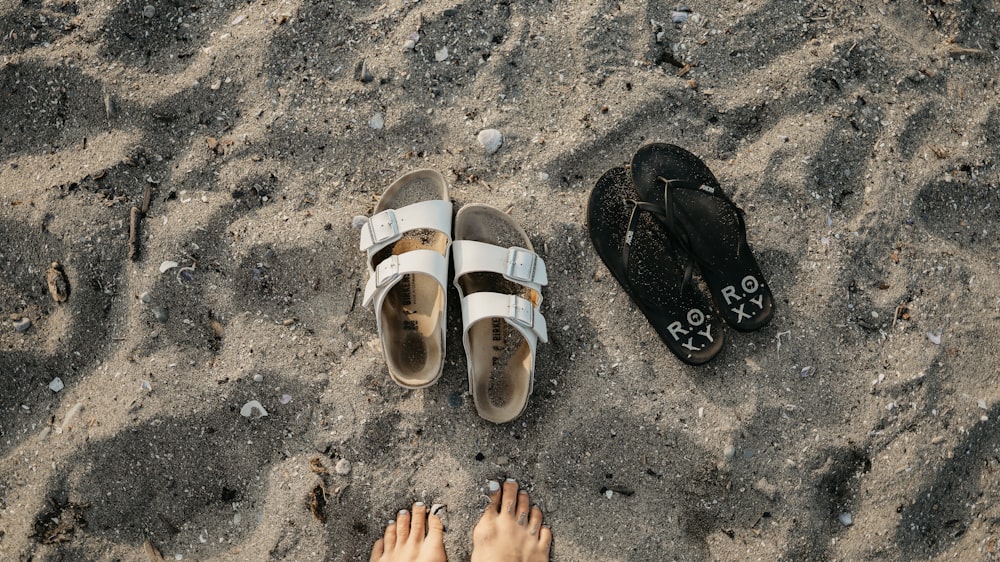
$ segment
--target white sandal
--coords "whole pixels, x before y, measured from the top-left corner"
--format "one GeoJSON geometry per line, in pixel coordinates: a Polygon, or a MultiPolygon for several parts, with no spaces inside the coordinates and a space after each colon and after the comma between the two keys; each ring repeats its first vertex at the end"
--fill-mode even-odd
{"type": "Polygon", "coordinates": [[[548,284],[544,261],[534,253],[531,243],[523,229],[506,214],[486,205],[468,205],[460,209],[455,220],[455,241],[453,245],[455,273],[454,283],[460,292],[463,320],[463,341],[467,358],[470,388],[477,411],[482,418],[497,423],[509,422],[523,413],[532,390],[537,340],[547,342],[546,322],[539,309],[542,299],[541,286],[548,284]]]}
{"type": "Polygon", "coordinates": [[[410,389],[424,388],[436,382],[442,373],[444,362],[448,263],[451,241],[452,207],[445,178],[434,170],[423,169],[408,173],[399,178],[385,191],[368,222],[361,230],[360,250],[367,252],[369,277],[364,294],[364,305],[375,302],[377,327],[390,377],[400,385],[410,389]]]}

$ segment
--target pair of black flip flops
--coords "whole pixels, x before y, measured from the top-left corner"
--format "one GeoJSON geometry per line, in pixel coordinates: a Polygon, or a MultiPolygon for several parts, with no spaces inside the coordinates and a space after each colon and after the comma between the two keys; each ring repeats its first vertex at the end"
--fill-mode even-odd
{"type": "Polygon", "coordinates": [[[743,211],[726,196],[714,175],[702,160],[686,150],[670,144],[655,143],[642,146],[633,157],[630,166],[609,169],[593,187],[588,206],[588,227],[593,244],[604,263],[643,313],[672,352],[685,362],[694,365],[706,363],[722,349],[724,337],[717,314],[734,329],[753,332],[767,325],[773,315],[774,301],[766,281],[747,243],[743,211]],[[715,305],[714,310],[692,275],[696,265],[715,305]]]}

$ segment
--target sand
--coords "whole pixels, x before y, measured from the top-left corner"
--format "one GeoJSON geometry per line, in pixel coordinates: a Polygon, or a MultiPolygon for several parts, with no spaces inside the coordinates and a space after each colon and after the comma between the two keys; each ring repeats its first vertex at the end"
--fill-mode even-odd
{"type": "Polygon", "coordinates": [[[1000,558],[1000,356],[1000,206],[997,5],[989,0],[784,2],[700,0],[681,14],[668,2],[362,2],[1,0],[0,5],[0,560],[144,560],[156,558],[195,560],[363,560],[387,519],[414,500],[448,504],[446,546],[452,560],[466,559],[488,479],[509,477],[525,482],[554,531],[553,561],[762,560],[979,560],[1000,558]],[[551,341],[539,347],[534,393],[523,417],[500,427],[478,418],[469,395],[456,291],[451,290],[445,374],[429,390],[407,391],[390,382],[380,351],[373,312],[360,304],[366,273],[353,222],[397,176],[418,168],[435,168],[448,178],[455,204],[484,203],[504,210],[522,224],[549,267],[543,306],[551,341]],[[778,301],[772,325],[756,333],[727,332],[726,349],[708,366],[688,367],[672,356],[596,256],[584,225],[588,192],[605,169],[626,164],[637,147],[652,141],[676,143],[701,156],[747,215],[749,239],[778,301]],[[55,261],[64,273],[69,297],[58,303],[49,292],[46,270],[55,261]],[[487,155],[476,136],[490,127],[504,135],[500,150],[487,155]],[[240,409],[254,399],[269,415],[244,418],[240,409]]]}

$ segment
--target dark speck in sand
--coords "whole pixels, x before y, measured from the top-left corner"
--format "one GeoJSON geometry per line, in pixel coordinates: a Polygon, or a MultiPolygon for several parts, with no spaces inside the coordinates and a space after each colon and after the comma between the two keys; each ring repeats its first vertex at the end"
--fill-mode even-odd
{"type": "Polygon", "coordinates": [[[448,405],[453,408],[458,408],[462,406],[464,402],[463,398],[461,393],[456,392],[448,395],[448,405]]]}

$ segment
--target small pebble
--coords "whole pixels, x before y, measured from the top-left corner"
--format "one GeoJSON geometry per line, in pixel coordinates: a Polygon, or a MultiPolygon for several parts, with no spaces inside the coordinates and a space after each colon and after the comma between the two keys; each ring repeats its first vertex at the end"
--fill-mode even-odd
{"type": "Polygon", "coordinates": [[[463,398],[462,393],[458,392],[453,392],[448,395],[447,400],[449,406],[453,408],[458,408],[462,406],[464,401],[463,398]]]}
{"type": "Polygon", "coordinates": [[[368,217],[359,215],[353,217],[352,222],[352,227],[356,230],[361,230],[368,222],[368,217]]]}
{"type": "Polygon", "coordinates": [[[262,375],[258,373],[253,376],[253,380],[256,382],[263,382],[264,378],[263,375],[262,375]]]}
{"type": "Polygon", "coordinates": [[[292,399],[291,395],[287,394],[283,394],[279,399],[279,402],[283,405],[290,403],[292,399]]]}
{"type": "Polygon", "coordinates": [[[13,322],[14,329],[18,332],[22,333],[28,330],[32,326],[30,319],[26,318],[22,318],[13,322]]]}
{"type": "Polygon", "coordinates": [[[843,512],[838,515],[838,520],[843,526],[848,527],[853,524],[853,518],[851,512],[843,512]]]}
{"type": "Polygon", "coordinates": [[[724,457],[728,460],[733,460],[735,453],[735,448],[732,444],[728,444],[724,449],[723,454],[724,452],[724,457]]]}
{"type": "Polygon", "coordinates": [[[140,388],[148,392],[151,392],[152,388],[150,382],[145,380],[142,380],[140,384],[140,388]]]}
{"type": "Polygon", "coordinates": [[[478,133],[477,138],[478,141],[488,155],[492,155],[503,145],[504,138],[501,132],[495,129],[484,129],[478,133]]]}
{"type": "Polygon", "coordinates": [[[153,307],[150,309],[153,314],[155,319],[160,322],[165,322],[169,319],[168,311],[166,307],[153,307]]]}
{"type": "Polygon", "coordinates": [[[445,46],[435,52],[435,60],[438,62],[443,62],[449,58],[449,52],[447,47],[445,46]]]}
{"type": "Polygon", "coordinates": [[[605,491],[604,494],[608,499],[612,499],[614,492],[611,490],[609,489],[605,491]]]}
{"type": "Polygon", "coordinates": [[[48,388],[54,392],[58,393],[60,391],[65,388],[64,384],[59,377],[56,377],[49,383],[48,388]]]}
{"type": "Polygon", "coordinates": [[[376,113],[369,119],[369,127],[375,130],[382,130],[385,124],[385,120],[384,116],[380,113],[376,113]]]}
{"type": "Polygon", "coordinates": [[[806,366],[801,369],[800,373],[800,377],[805,378],[813,375],[816,369],[812,366],[806,366]]]}
{"type": "Polygon", "coordinates": [[[340,459],[335,466],[335,470],[337,474],[342,475],[348,475],[352,469],[352,465],[350,461],[346,459],[340,459]]]}
{"type": "Polygon", "coordinates": [[[364,83],[368,83],[373,81],[374,77],[369,68],[365,60],[362,59],[356,64],[354,74],[354,79],[364,83]]]}
{"type": "Polygon", "coordinates": [[[156,12],[154,5],[146,5],[143,9],[142,13],[143,17],[149,19],[154,17],[156,12]]]}
{"type": "Polygon", "coordinates": [[[268,415],[267,412],[258,400],[251,400],[242,406],[240,413],[243,416],[248,418],[252,417],[255,411],[258,413],[257,417],[263,417],[268,415]]]}
{"type": "Polygon", "coordinates": [[[167,260],[162,262],[159,268],[160,273],[164,273],[169,270],[178,266],[178,262],[170,260],[167,260]]]}
{"type": "Polygon", "coordinates": [[[151,302],[152,298],[150,293],[148,292],[142,292],[144,293],[140,294],[139,298],[141,302],[147,304],[151,302]]]}
{"type": "Polygon", "coordinates": [[[942,340],[941,337],[941,333],[928,332],[927,337],[930,342],[936,345],[940,345],[942,340]]]}
{"type": "Polygon", "coordinates": [[[403,44],[403,50],[406,51],[413,51],[416,45],[416,42],[411,39],[407,39],[403,44]]]}

